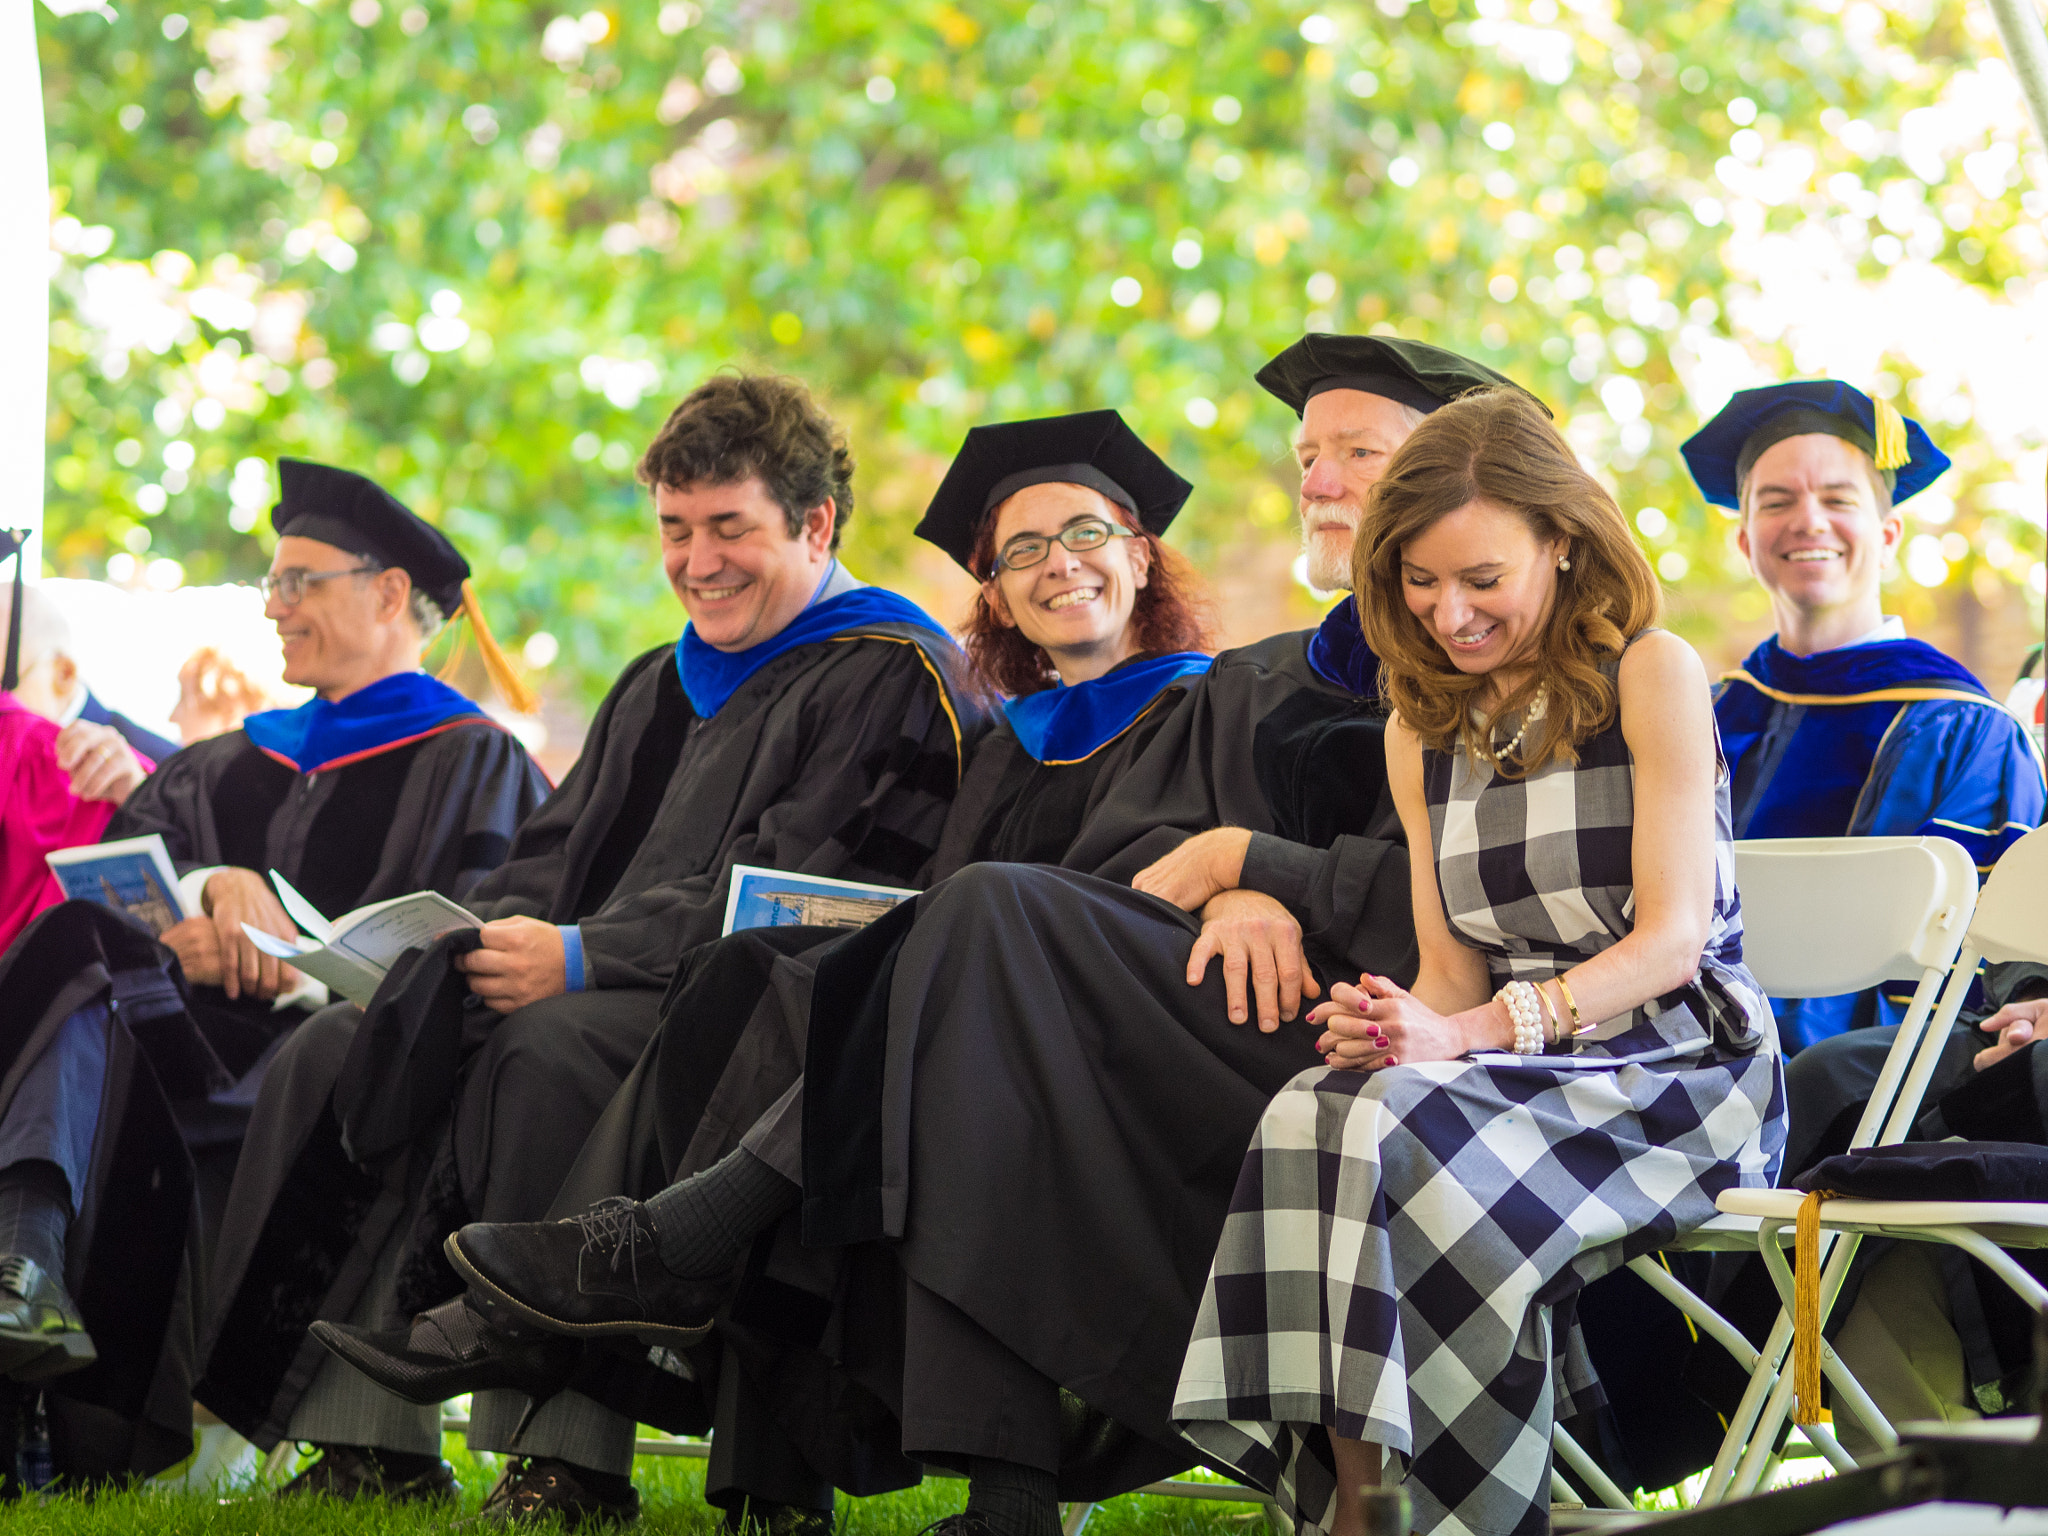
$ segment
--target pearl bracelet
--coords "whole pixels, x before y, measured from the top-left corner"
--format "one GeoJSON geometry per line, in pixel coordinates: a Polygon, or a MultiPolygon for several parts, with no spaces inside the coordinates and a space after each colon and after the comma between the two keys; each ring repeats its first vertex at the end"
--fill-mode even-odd
{"type": "Polygon", "coordinates": [[[1544,1032],[1542,1026],[1542,1005],[1535,986],[1527,981],[1516,980],[1506,984],[1496,992],[1495,999],[1503,1003],[1507,1010],[1514,1030],[1512,1049],[1516,1055],[1541,1055],[1544,1049],[1544,1032]]]}

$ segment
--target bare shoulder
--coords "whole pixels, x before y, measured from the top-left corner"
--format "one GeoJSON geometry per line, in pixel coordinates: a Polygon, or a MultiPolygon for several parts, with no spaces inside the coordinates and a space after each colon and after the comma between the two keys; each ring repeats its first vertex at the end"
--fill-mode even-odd
{"type": "Polygon", "coordinates": [[[1641,635],[1625,652],[1619,666],[1618,679],[1625,696],[1672,689],[1704,689],[1707,683],[1705,667],[1698,653],[1688,642],[1668,631],[1658,630],[1641,635]]]}
{"type": "Polygon", "coordinates": [[[1384,736],[1384,752],[1390,777],[1398,786],[1411,780],[1419,785],[1422,775],[1422,752],[1420,739],[1405,723],[1398,713],[1391,713],[1387,719],[1384,736]]]}

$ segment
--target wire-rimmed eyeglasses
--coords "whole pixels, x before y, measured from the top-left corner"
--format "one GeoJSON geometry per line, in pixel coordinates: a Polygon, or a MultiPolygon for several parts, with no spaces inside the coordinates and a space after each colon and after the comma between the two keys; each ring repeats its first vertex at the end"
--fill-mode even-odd
{"type": "Polygon", "coordinates": [[[1104,547],[1111,539],[1137,537],[1133,531],[1101,519],[1089,518],[1071,524],[1055,535],[1023,534],[1011,539],[998,554],[992,574],[1007,570],[1028,569],[1045,561],[1055,540],[1071,552],[1081,553],[1104,547]]]}
{"type": "Polygon", "coordinates": [[[288,606],[295,606],[303,600],[309,586],[346,576],[361,574],[378,574],[380,567],[368,565],[336,571],[314,572],[301,568],[291,568],[265,575],[257,584],[266,603],[274,599],[288,606]]]}

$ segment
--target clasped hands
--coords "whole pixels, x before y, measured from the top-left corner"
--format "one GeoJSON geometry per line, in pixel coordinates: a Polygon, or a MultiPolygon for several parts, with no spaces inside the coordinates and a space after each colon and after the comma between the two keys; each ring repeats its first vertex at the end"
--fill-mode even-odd
{"type": "Polygon", "coordinates": [[[1311,1011],[1307,1022],[1325,1028],[1316,1046],[1332,1069],[1366,1071],[1409,1063],[1454,1060],[1476,1047],[1469,1015],[1442,1016],[1386,977],[1365,974],[1356,986],[1342,982],[1332,986],[1330,1000],[1311,1011]]]}

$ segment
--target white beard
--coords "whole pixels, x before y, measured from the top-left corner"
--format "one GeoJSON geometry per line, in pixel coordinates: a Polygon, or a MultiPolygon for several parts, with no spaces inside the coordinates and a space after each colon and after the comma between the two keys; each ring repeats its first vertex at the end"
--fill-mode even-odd
{"type": "MultiPolygon", "coordinates": [[[[1313,535],[1304,526],[1303,545],[1308,580],[1313,587],[1324,592],[1350,591],[1352,584],[1351,544],[1347,542],[1340,544],[1336,537],[1313,535]]],[[[1356,529],[1361,516],[1354,508],[1345,508],[1352,513],[1352,527],[1356,529]]]]}

